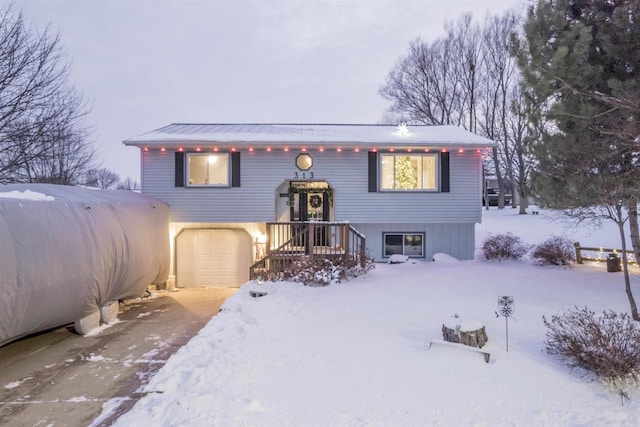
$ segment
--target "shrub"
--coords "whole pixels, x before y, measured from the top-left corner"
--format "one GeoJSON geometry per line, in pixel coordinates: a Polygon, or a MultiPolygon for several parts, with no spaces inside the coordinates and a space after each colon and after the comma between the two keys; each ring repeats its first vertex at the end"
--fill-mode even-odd
{"type": "Polygon", "coordinates": [[[320,286],[328,285],[332,283],[339,283],[372,271],[375,267],[375,261],[370,257],[366,255],[364,267],[354,260],[349,260],[322,258],[317,258],[313,260],[301,260],[295,262],[283,272],[282,278],[286,280],[290,280],[302,283],[305,285],[320,286]]]}
{"type": "Polygon", "coordinates": [[[491,236],[484,240],[482,247],[482,257],[487,260],[494,260],[519,259],[529,251],[530,246],[522,242],[520,238],[510,233],[500,234],[491,236]]]}
{"type": "Polygon", "coordinates": [[[535,247],[532,254],[532,257],[538,265],[568,265],[575,260],[575,249],[573,244],[565,238],[558,236],[553,236],[535,247]]]}
{"type": "Polygon", "coordinates": [[[621,389],[631,383],[638,385],[640,363],[640,324],[636,322],[626,313],[619,314],[609,310],[605,311],[601,314],[596,314],[586,308],[582,309],[576,308],[553,316],[549,322],[543,315],[544,325],[548,328],[546,335],[546,350],[549,354],[568,359],[567,365],[571,368],[579,368],[594,374],[609,386],[621,389]]]}

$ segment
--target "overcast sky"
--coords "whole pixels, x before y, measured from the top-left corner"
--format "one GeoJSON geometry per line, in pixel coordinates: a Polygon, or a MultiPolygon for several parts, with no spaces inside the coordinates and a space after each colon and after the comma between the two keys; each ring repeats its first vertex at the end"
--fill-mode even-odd
{"type": "Polygon", "coordinates": [[[512,8],[521,8],[526,0],[229,0],[222,1],[80,0],[17,0],[16,6],[23,11],[26,21],[41,29],[48,25],[61,36],[70,62],[72,82],[92,104],[90,121],[96,128],[95,137],[102,165],[124,177],[139,180],[139,153],[137,149],[123,146],[121,141],[175,122],[205,123],[378,123],[389,105],[377,93],[389,70],[416,37],[429,41],[441,36],[444,23],[470,11],[480,21],[487,13],[498,14],[512,8]]]}

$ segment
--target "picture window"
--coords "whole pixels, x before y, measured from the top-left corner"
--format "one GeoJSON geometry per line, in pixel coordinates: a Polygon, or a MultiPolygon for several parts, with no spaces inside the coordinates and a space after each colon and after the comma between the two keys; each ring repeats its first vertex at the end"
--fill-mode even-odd
{"type": "Polygon", "coordinates": [[[381,168],[380,166],[380,186],[382,191],[409,191],[422,190],[433,191],[437,190],[438,183],[437,162],[438,158],[436,154],[411,155],[382,154],[380,157],[381,168]]]}
{"type": "Polygon", "coordinates": [[[229,186],[229,153],[212,153],[208,154],[202,153],[189,153],[187,156],[188,186],[202,186],[225,187],[229,186]]]}

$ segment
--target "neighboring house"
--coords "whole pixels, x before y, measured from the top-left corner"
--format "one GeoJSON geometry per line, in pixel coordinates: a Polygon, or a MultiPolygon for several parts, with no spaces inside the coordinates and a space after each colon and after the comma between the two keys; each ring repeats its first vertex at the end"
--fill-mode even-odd
{"type": "Polygon", "coordinates": [[[303,124],[173,124],[125,141],[125,145],[138,147],[141,151],[141,187],[144,194],[165,201],[170,207],[171,274],[177,286],[239,286],[248,280],[250,266],[275,250],[304,250],[349,251],[359,244],[359,232],[366,237],[366,252],[377,261],[384,261],[394,254],[430,260],[435,253],[443,252],[462,260],[474,258],[474,227],[482,219],[482,158],[486,148],[494,146],[493,142],[454,126],[322,125],[303,124]],[[316,237],[301,237],[302,232],[316,237]]]}

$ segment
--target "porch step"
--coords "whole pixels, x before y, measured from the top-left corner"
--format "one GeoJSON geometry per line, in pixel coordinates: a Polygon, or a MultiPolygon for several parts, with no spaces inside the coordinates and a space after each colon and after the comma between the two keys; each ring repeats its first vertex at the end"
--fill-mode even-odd
{"type": "Polygon", "coordinates": [[[266,223],[266,242],[267,253],[265,257],[255,262],[250,268],[250,277],[254,278],[258,275],[269,273],[279,274],[290,267],[292,263],[307,259],[335,258],[355,261],[364,266],[366,242],[364,236],[346,222],[333,222],[305,221],[304,222],[266,223]]]}

